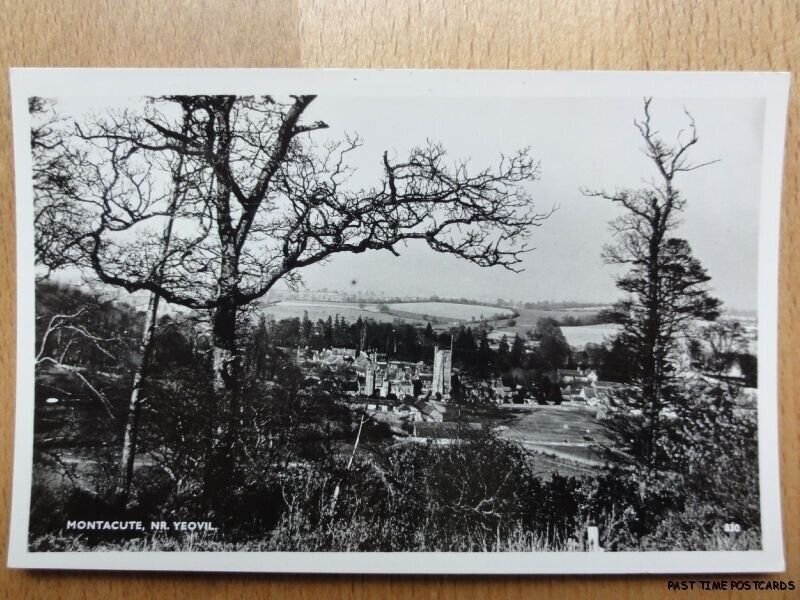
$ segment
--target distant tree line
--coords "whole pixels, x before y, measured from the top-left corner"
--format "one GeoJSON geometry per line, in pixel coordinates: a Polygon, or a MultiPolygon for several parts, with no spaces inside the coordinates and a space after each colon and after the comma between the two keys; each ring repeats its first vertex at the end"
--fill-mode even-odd
{"type": "MultiPolygon", "coordinates": [[[[477,299],[470,297],[463,297],[443,296],[436,294],[425,296],[390,296],[383,293],[368,292],[362,293],[346,292],[321,288],[322,289],[309,291],[312,296],[315,292],[324,293],[333,293],[338,295],[338,299],[331,302],[359,302],[363,301],[387,303],[407,303],[430,302],[448,303],[503,308],[519,308],[561,311],[573,309],[590,309],[605,305],[601,303],[594,303],[567,301],[532,301],[524,302],[516,300],[500,298],[492,299],[477,299]]],[[[298,295],[290,292],[273,293],[271,297],[280,298],[292,298],[298,295]]]]}
{"type": "Polygon", "coordinates": [[[568,315],[562,316],[558,316],[556,320],[562,326],[568,326],[572,327],[594,325],[614,322],[612,321],[603,310],[601,312],[579,316],[568,315]]]}
{"type": "Polygon", "coordinates": [[[532,392],[551,400],[556,396],[555,385],[555,370],[562,368],[594,368],[602,379],[623,383],[631,380],[630,355],[621,343],[590,345],[583,351],[573,351],[561,331],[558,319],[541,318],[534,329],[522,334],[510,333],[491,344],[489,336],[491,328],[482,322],[473,327],[463,324],[437,333],[429,322],[425,328],[398,320],[393,323],[382,323],[360,317],[353,323],[338,315],[312,321],[305,312],[304,316],[279,320],[260,316],[258,327],[276,347],[313,351],[331,347],[344,347],[377,354],[401,361],[432,363],[434,348],[453,349],[453,366],[464,376],[477,379],[498,378],[513,388],[520,386],[522,395],[532,392]]]}

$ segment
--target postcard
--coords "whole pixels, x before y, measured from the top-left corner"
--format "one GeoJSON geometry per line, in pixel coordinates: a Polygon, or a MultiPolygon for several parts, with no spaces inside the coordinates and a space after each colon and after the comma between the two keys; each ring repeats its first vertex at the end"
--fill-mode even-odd
{"type": "Polygon", "coordinates": [[[246,69],[14,69],[12,75],[17,221],[17,375],[14,474],[9,566],[25,568],[360,573],[609,573],[772,572],[784,569],[778,459],[777,318],[780,195],[789,77],[786,73],[441,71],[246,69]]]}

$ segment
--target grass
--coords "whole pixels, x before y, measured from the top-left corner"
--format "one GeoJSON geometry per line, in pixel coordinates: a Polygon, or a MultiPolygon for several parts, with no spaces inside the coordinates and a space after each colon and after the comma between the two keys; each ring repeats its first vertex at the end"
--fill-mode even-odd
{"type": "Polygon", "coordinates": [[[538,461],[542,461],[551,471],[556,470],[565,475],[590,475],[609,462],[600,447],[610,442],[604,428],[595,418],[596,410],[586,407],[562,406],[517,406],[506,409],[509,417],[501,423],[508,429],[499,430],[499,435],[516,442],[537,453],[538,461]]]}
{"type": "Polygon", "coordinates": [[[515,313],[511,309],[501,308],[496,306],[464,304],[445,302],[404,302],[389,304],[388,308],[394,312],[417,315],[421,318],[427,316],[449,319],[453,321],[510,318],[515,313]]]}
{"type": "MultiPolygon", "coordinates": [[[[324,548],[329,551],[348,552],[359,552],[359,524],[338,525],[312,534],[305,532],[301,535],[286,523],[267,539],[242,542],[226,542],[206,535],[190,534],[179,537],[156,534],[138,538],[133,538],[120,543],[102,542],[91,546],[81,535],[72,537],[61,535],[49,534],[36,539],[29,545],[32,552],[204,552],[295,552],[322,551],[315,542],[315,538],[336,538],[335,548],[324,548]]],[[[556,552],[570,549],[579,551],[584,549],[568,540],[549,543],[544,535],[517,528],[508,533],[497,531],[476,531],[466,534],[459,534],[447,540],[447,548],[440,548],[429,545],[430,541],[420,534],[415,541],[420,551],[491,552],[556,552]]]]}
{"type": "Polygon", "coordinates": [[[172,537],[161,534],[156,534],[129,539],[122,542],[103,542],[96,544],[89,544],[82,535],[70,536],[55,534],[47,534],[32,541],[29,549],[33,552],[45,551],[50,552],[101,552],[105,551],[124,552],[213,552],[234,551],[238,550],[247,551],[247,549],[238,547],[239,545],[214,539],[209,536],[191,533],[178,537],[172,537]]]}
{"type": "MultiPolygon", "coordinates": [[[[514,526],[520,512],[508,512],[501,529],[493,530],[490,521],[436,529],[426,534],[413,518],[402,522],[414,524],[410,535],[400,533],[396,539],[391,532],[404,530],[392,526],[397,513],[393,510],[371,513],[365,504],[359,510],[347,511],[344,519],[311,518],[305,505],[274,517],[281,521],[259,536],[248,526],[245,534],[251,538],[233,543],[229,538],[238,539],[236,529],[229,529],[227,540],[223,534],[181,533],[145,533],[138,537],[92,538],[62,531],[62,521],[54,509],[62,505],[72,483],[63,477],[61,482],[55,481],[58,469],[40,459],[34,472],[36,479],[49,491],[36,518],[46,515],[40,533],[49,532],[31,539],[31,551],[68,552],[115,551],[144,552],[181,552],[369,551],[399,548],[397,540],[409,551],[553,552],[581,549],[578,534],[566,538],[544,537],[539,532],[560,521],[551,513],[537,513],[522,525],[514,526]]],[[[597,473],[595,446],[608,441],[602,426],[595,420],[596,410],[585,406],[507,406],[461,407],[461,418],[468,423],[479,422],[496,429],[499,436],[520,443],[531,451],[533,470],[543,481],[549,480],[544,489],[560,489],[553,470],[564,476],[591,476],[597,473]]],[[[759,531],[746,531],[738,536],[711,529],[705,503],[694,513],[682,508],[680,513],[670,513],[654,532],[633,541],[609,542],[609,548],[631,550],[744,550],[760,547],[759,531]],[[698,528],[705,521],[706,530],[698,528]]],[[[61,460],[77,459],[67,466],[81,480],[104,480],[100,462],[86,461],[79,449],[61,453],[61,460]]],[[[42,407],[54,423],[66,418],[74,410],[68,404],[42,407]]],[[[468,473],[476,472],[483,459],[498,455],[484,452],[477,461],[473,455],[462,470],[468,473]]],[[[624,532],[629,525],[626,516],[614,524],[608,524],[602,529],[611,533],[624,532]]],[[[563,496],[555,496],[554,506],[570,506],[563,496]]],[[[446,416],[451,421],[456,407],[448,405],[446,416]]],[[[573,497],[584,498],[584,492],[575,487],[573,497]]],[[[76,400],[73,404],[75,410],[89,406],[76,400]]],[[[576,513],[578,519],[585,519],[585,513],[576,513]]],[[[350,453],[342,446],[344,458],[350,453]]],[[[443,523],[452,523],[446,514],[443,523]]],[[[522,451],[513,456],[527,456],[522,451]]],[[[423,489],[409,485],[408,489],[423,489]]]]}
{"type": "MultiPolygon", "coordinates": [[[[517,309],[518,316],[514,317],[515,325],[508,326],[501,320],[493,331],[506,334],[510,340],[516,334],[523,338],[529,332],[534,330],[539,320],[545,318],[552,318],[559,320],[568,317],[576,317],[584,319],[592,318],[598,314],[596,310],[590,310],[580,311],[564,309],[517,309]]],[[[566,329],[575,330],[571,339],[567,336],[568,344],[576,346],[583,346],[587,341],[582,341],[581,337],[587,337],[587,334],[582,334],[579,330],[597,327],[609,327],[609,325],[594,325],[590,326],[570,327],[562,327],[562,331],[566,334],[566,329]]],[[[594,343],[599,343],[603,341],[603,336],[593,332],[588,340],[594,343]]]]}
{"type": "Polygon", "coordinates": [[[502,436],[524,444],[535,443],[562,443],[571,444],[604,443],[609,442],[604,428],[596,419],[596,409],[579,406],[526,406],[516,405],[512,407],[500,407],[500,413],[504,418],[499,422],[509,428],[501,432],[502,436]]]}
{"type": "Polygon", "coordinates": [[[569,316],[592,317],[597,312],[592,310],[548,309],[510,309],[487,305],[477,305],[442,302],[426,302],[392,303],[388,305],[389,312],[381,312],[377,303],[364,303],[363,307],[356,303],[346,302],[302,301],[283,300],[263,307],[263,314],[272,316],[277,320],[297,317],[302,318],[304,312],[308,312],[309,318],[314,321],[337,315],[346,319],[350,322],[355,322],[359,317],[372,319],[379,322],[392,322],[399,319],[410,324],[424,326],[430,321],[439,330],[445,329],[458,322],[464,322],[468,325],[474,317],[477,322],[482,314],[485,320],[498,324],[498,330],[507,331],[512,338],[515,332],[522,335],[535,328],[539,319],[549,317],[558,319],[569,316]],[[511,318],[515,311],[516,326],[506,326],[505,321],[511,318]]]}
{"type": "Polygon", "coordinates": [[[562,326],[561,330],[569,345],[573,347],[582,348],[590,343],[599,345],[604,343],[608,339],[612,338],[619,332],[619,326],[612,324],[595,324],[597,325],[573,326],[562,326]]]}
{"type": "MultiPolygon", "coordinates": [[[[607,457],[600,447],[611,443],[603,426],[595,420],[596,409],[580,406],[505,405],[507,406],[461,407],[461,420],[466,423],[480,423],[485,427],[493,428],[502,437],[521,444],[537,454],[537,473],[549,478],[554,470],[564,475],[590,475],[597,472],[597,468],[607,464],[607,457]]],[[[456,422],[458,418],[456,410],[449,406],[445,416],[445,422],[456,422]]]]}
{"type": "MultiPolygon", "coordinates": [[[[362,551],[359,546],[360,528],[357,523],[338,525],[332,529],[316,532],[316,536],[307,532],[303,535],[284,526],[265,539],[242,542],[228,542],[203,534],[191,534],[175,537],[158,534],[130,539],[120,543],[103,542],[90,546],[82,536],[68,536],[53,534],[43,535],[30,543],[31,552],[290,552],[323,551],[353,552],[362,551]],[[321,542],[330,536],[337,540],[334,548],[321,547],[314,541],[321,542]]],[[[581,530],[567,538],[548,541],[544,535],[516,527],[507,532],[482,530],[459,534],[447,540],[447,547],[430,546],[422,533],[415,539],[419,551],[480,552],[518,552],[531,553],[544,552],[587,551],[581,530]]],[[[696,533],[686,536],[682,534],[676,538],[648,537],[639,547],[625,548],[624,551],[744,551],[761,549],[760,532],[752,531],[736,535],[720,533],[696,533]]]]}

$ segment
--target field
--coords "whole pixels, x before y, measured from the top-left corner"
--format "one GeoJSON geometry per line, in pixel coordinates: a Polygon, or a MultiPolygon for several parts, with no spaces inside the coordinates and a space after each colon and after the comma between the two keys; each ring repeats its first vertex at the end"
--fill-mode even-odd
{"type": "Polygon", "coordinates": [[[563,309],[521,308],[516,309],[517,315],[514,319],[515,325],[509,326],[504,324],[493,331],[506,333],[509,339],[513,339],[514,333],[524,337],[527,332],[534,330],[538,321],[544,318],[549,318],[560,320],[567,317],[580,318],[590,318],[596,316],[599,311],[605,307],[589,307],[585,308],[563,309]]]}
{"type": "Polygon", "coordinates": [[[444,327],[463,321],[477,320],[482,317],[486,319],[504,319],[513,316],[514,312],[510,309],[484,305],[477,305],[442,302],[416,302],[387,304],[381,311],[382,305],[375,303],[358,303],[294,300],[283,300],[273,303],[264,305],[262,310],[265,315],[270,315],[277,320],[300,317],[307,311],[310,320],[314,321],[338,315],[350,322],[356,321],[359,317],[372,319],[379,322],[390,322],[400,320],[411,324],[425,326],[429,321],[444,327]]]}
{"type": "Polygon", "coordinates": [[[598,324],[592,325],[572,327],[568,326],[562,326],[561,329],[569,345],[575,348],[582,348],[589,344],[603,344],[607,339],[612,338],[619,332],[619,326],[612,324],[598,324]]]}
{"type": "Polygon", "coordinates": [[[546,445],[583,444],[587,442],[586,437],[590,437],[596,442],[608,442],[604,430],[595,418],[597,410],[591,407],[562,405],[554,406],[505,405],[500,407],[501,414],[505,417],[502,424],[508,428],[504,432],[504,436],[525,443],[538,443],[546,445]]]}
{"type": "MultiPolygon", "coordinates": [[[[468,422],[479,422],[494,429],[502,437],[519,443],[537,454],[536,463],[544,475],[557,469],[561,474],[583,475],[592,473],[607,462],[601,446],[611,445],[603,427],[596,421],[596,409],[582,406],[543,406],[503,405],[498,407],[476,408],[462,408],[461,418],[468,422]]],[[[449,421],[456,418],[452,410],[448,410],[445,419],[449,421]]]]}
{"type": "MultiPolygon", "coordinates": [[[[561,329],[569,345],[577,349],[583,349],[588,343],[597,344],[602,344],[608,339],[614,337],[618,331],[618,327],[612,324],[599,324],[597,325],[575,326],[562,326],[561,329]]],[[[495,328],[490,335],[490,339],[498,341],[504,334],[510,342],[516,334],[523,338],[527,332],[533,330],[535,326],[526,325],[522,325],[518,322],[516,326],[503,326],[495,328]]]]}
{"type": "MultiPolygon", "coordinates": [[[[602,307],[574,309],[517,309],[516,313],[511,309],[488,305],[479,305],[445,302],[400,302],[383,305],[375,302],[365,303],[304,300],[283,300],[263,305],[262,313],[277,320],[302,317],[306,311],[312,321],[338,316],[352,323],[359,318],[389,323],[399,321],[422,327],[429,322],[439,331],[447,329],[459,323],[481,320],[495,321],[494,335],[506,334],[511,341],[516,333],[522,337],[535,328],[541,318],[591,317],[602,307]],[[505,320],[514,318],[514,325],[508,325],[505,320]]],[[[588,343],[600,344],[617,332],[616,326],[607,324],[571,327],[565,326],[561,328],[569,344],[575,348],[582,348],[588,343]]]]}
{"type": "Polygon", "coordinates": [[[603,428],[595,419],[596,410],[588,407],[565,406],[515,406],[504,409],[510,417],[503,424],[506,428],[501,430],[500,436],[520,443],[537,454],[539,466],[551,470],[557,470],[563,474],[588,474],[607,463],[600,446],[610,443],[603,428]]]}
{"type": "Polygon", "coordinates": [[[393,313],[413,316],[425,319],[427,317],[452,321],[465,321],[491,319],[499,319],[512,317],[515,313],[510,309],[495,306],[464,304],[445,302],[403,302],[390,304],[387,306],[393,313]]]}
{"type": "MultiPolygon", "coordinates": [[[[316,301],[283,300],[276,303],[265,305],[262,310],[264,315],[270,315],[276,320],[295,318],[301,318],[306,311],[311,321],[324,320],[337,315],[351,323],[356,321],[360,317],[364,319],[371,319],[378,322],[392,322],[400,317],[390,313],[380,312],[379,305],[372,303],[361,304],[351,303],[316,301]]],[[[414,318],[401,318],[406,322],[424,326],[427,322],[414,318]]]]}

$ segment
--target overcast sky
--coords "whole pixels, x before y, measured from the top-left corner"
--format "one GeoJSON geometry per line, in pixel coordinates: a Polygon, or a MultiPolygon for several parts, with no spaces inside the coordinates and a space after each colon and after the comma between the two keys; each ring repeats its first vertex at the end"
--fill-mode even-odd
{"type": "MultiPolygon", "coordinates": [[[[496,163],[499,155],[530,145],[533,156],[541,161],[541,179],[528,187],[542,212],[556,205],[559,210],[534,233],[535,251],[526,256],[522,275],[500,269],[484,269],[449,256],[433,253],[423,242],[401,249],[400,259],[388,253],[337,257],[325,266],[312,267],[305,274],[308,287],[348,288],[355,278],[358,288],[396,294],[429,294],[534,300],[608,301],[617,298],[613,269],[602,262],[601,249],[612,238],[607,224],[620,210],[606,200],[584,197],[580,188],[636,187],[657,174],[642,152],[643,143],[632,119],[642,116],[642,99],[508,99],[318,98],[306,117],[324,119],[332,128],[325,134],[334,138],[345,131],[358,131],[366,140],[353,164],[360,168],[359,184],[378,180],[382,150],[396,151],[399,157],[427,139],[442,143],[453,158],[469,158],[475,168],[496,163]]],[[[652,102],[653,125],[670,139],[687,126],[684,105],[695,118],[701,139],[694,149],[695,161],[720,160],[715,164],[684,175],[675,182],[688,201],[678,235],[689,239],[695,253],[710,272],[715,293],[731,308],[755,309],[756,291],[759,184],[763,106],[759,100],[658,99],[652,102]]]]}
{"type": "MultiPolygon", "coordinates": [[[[486,269],[430,250],[423,242],[400,248],[399,259],[386,252],[338,256],[326,264],[309,267],[302,272],[308,287],[399,295],[432,295],[481,299],[611,301],[620,296],[614,285],[615,270],[601,262],[601,247],[612,240],[607,224],[620,210],[606,200],[583,197],[581,188],[637,187],[657,174],[642,152],[642,141],[632,119],[642,117],[642,98],[595,99],[577,98],[411,98],[319,97],[304,116],[307,121],[323,119],[331,128],[316,134],[320,140],[340,138],[345,132],[357,133],[365,140],[362,148],[351,156],[350,164],[359,170],[351,182],[358,188],[378,182],[384,149],[401,157],[428,139],[443,144],[452,159],[469,159],[474,169],[497,164],[500,155],[530,146],[532,156],[541,162],[541,179],[528,185],[539,211],[559,208],[534,234],[532,242],[536,249],[525,257],[521,275],[500,268],[486,269]]],[[[655,98],[651,107],[654,126],[669,140],[688,124],[683,106],[695,117],[701,141],[692,150],[695,161],[720,160],[715,164],[681,176],[675,183],[688,201],[677,235],[686,238],[712,278],[713,290],[730,309],[755,309],[757,296],[757,247],[763,105],[760,100],[725,99],[655,98]]],[[[60,113],[73,116],[98,105],[98,100],[61,98],[58,103],[60,113]]],[[[104,98],[105,105],[125,103],[104,98]]]]}

